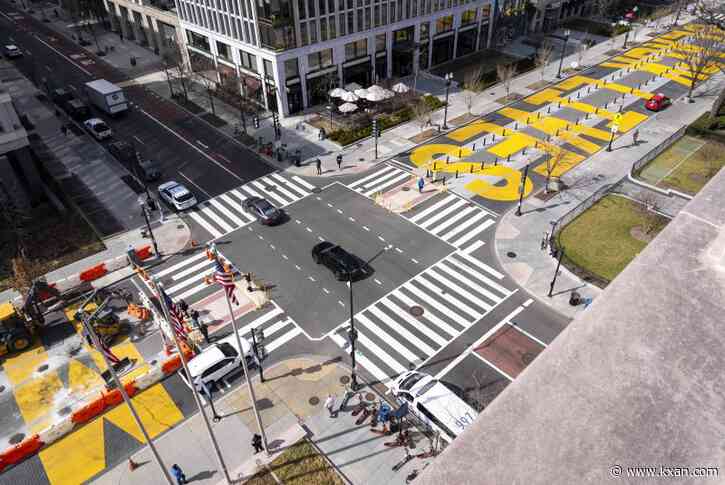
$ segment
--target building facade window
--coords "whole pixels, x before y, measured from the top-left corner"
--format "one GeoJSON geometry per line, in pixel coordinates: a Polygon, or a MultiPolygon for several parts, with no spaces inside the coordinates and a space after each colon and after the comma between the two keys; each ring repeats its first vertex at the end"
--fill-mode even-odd
{"type": "Polygon", "coordinates": [[[211,52],[209,42],[207,37],[189,30],[187,30],[187,37],[189,44],[193,47],[207,52],[211,52]]]}
{"type": "Polygon", "coordinates": [[[477,10],[475,9],[470,9],[472,10],[467,10],[462,13],[461,20],[461,24],[463,25],[467,25],[473,23],[475,23],[477,19],[477,10]]]}
{"type": "Polygon", "coordinates": [[[258,71],[256,56],[247,52],[240,50],[240,62],[243,68],[247,69],[249,71],[257,73],[258,71]]]}
{"type": "Polygon", "coordinates": [[[232,61],[231,51],[230,47],[226,44],[219,41],[216,42],[218,56],[228,61],[232,61]]]}
{"type": "Polygon", "coordinates": [[[293,16],[290,0],[257,0],[256,4],[257,12],[257,18],[260,31],[260,41],[262,46],[274,50],[282,50],[291,49],[297,47],[295,37],[293,16]]]}
{"type": "Polygon", "coordinates": [[[379,52],[385,52],[387,44],[386,39],[387,36],[385,32],[381,34],[377,34],[375,38],[376,40],[376,53],[379,52]]]}
{"type": "Polygon", "coordinates": [[[299,72],[298,61],[297,57],[292,59],[289,59],[284,61],[285,75],[285,79],[288,80],[299,77],[299,72]]]}
{"type": "Polygon", "coordinates": [[[367,54],[367,39],[361,39],[356,41],[345,44],[345,60],[349,61],[355,59],[366,56],[367,54]]]}
{"type": "Polygon", "coordinates": [[[269,79],[274,79],[274,72],[273,63],[269,60],[267,59],[263,59],[264,73],[265,77],[269,79]]]}
{"type": "Polygon", "coordinates": [[[447,32],[453,30],[453,16],[451,15],[441,17],[436,20],[436,34],[447,32]]]}
{"type": "Polygon", "coordinates": [[[424,22],[420,24],[420,40],[423,41],[429,39],[430,35],[430,22],[424,22]]]}
{"type": "Polygon", "coordinates": [[[320,51],[312,53],[308,55],[308,65],[309,71],[313,71],[321,69],[333,65],[333,56],[332,49],[325,49],[320,51]]]}

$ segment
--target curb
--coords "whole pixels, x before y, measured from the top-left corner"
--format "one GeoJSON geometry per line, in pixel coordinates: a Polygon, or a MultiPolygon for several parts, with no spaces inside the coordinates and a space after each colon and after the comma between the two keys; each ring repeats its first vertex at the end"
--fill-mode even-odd
{"type": "MultiPolygon", "coordinates": [[[[34,455],[46,447],[66,436],[77,428],[101,415],[106,411],[124,402],[121,392],[117,389],[100,391],[100,396],[79,406],[60,421],[0,453],[0,473],[34,455]]],[[[177,353],[153,368],[123,385],[130,398],[162,380],[177,371],[181,366],[181,357],[177,353]]],[[[187,348],[184,352],[188,359],[192,354],[191,350],[187,348]]]]}

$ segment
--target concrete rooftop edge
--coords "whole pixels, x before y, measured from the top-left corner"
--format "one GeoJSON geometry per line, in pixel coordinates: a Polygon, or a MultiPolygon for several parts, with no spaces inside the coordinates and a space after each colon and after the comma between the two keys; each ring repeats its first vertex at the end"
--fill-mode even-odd
{"type": "Polygon", "coordinates": [[[639,256],[615,279],[586,312],[581,313],[535,362],[527,368],[415,482],[420,485],[529,483],[534,484],[602,483],[611,481],[620,470],[624,483],[641,483],[628,477],[627,466],[720,467],[720,476],[714,481],[722,484],[725,459],[721,446],[725,428],[722,411],[725,407],[725,352],[725,335],[722,331],[725,298],[725,171],[721,171],[639,256]]]}

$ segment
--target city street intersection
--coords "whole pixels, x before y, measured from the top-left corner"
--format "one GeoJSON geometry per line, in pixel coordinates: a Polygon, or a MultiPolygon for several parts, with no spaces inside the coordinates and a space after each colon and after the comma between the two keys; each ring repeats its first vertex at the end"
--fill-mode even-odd
{"type": "MultiPolygon", "coordinates": [[[[644,101],[659,92],[676,100],[688,92],[679,49],[688,34],[686,28],[661,35],[599,64],[378,164],[366,172],[333,180],[269,171],[256,160],[250,171],[230,170],[212,154],[175,141],[178,136],[144,118],[146,125],[164,133],[166,150],[183,148],[184,155],[204,163],[175,165],[174,170],[199,182],[205,195],[198,207],[184,215],[196,244],[149,270],[175,301],[183,299],[209,324],[213,339],[232,333],[223,292],[205,280],[215,270],[203,247],[213,241],[218,251],[240,272],[254,274],[256,291],[266,291],[272,300],[260,308],[244,296],[234,310],[241,335],[251,340],[253,330],[262,330],[265,368],[293,356],[320,355],[350,364],[350,313],[355,314],[357,371],[361,378],[384,393],[393,377],[414,368],[437,377],[480,412],[541,353],[567,325],[568,321],[518,286],[504,271],[495,249],[495,233],[501,216],[518,202],[523,168],[530,166],[524,185],[524,198],[539,191],[548,174],[556,179],[611,143],[619,144],[653,114],[644,109],[644,101]],[[332,241],[370,264],[373,273],[349,287],[311,259],[311,248],[320,241],[332,241]],[[248,197],[263,197],[285,212],[284,222],[272,227],[260,225],[241,206],[248,197]],[[400,212],[386,209],[385,200],[402,195],[410,200],[400,212]],[[417,178],[430,174],[421,193],[413,198],[417,178]],[[557,158],[556,166],[547,168],[548,158],[557,158]]],[[[32,477],[35,483],[73,483],[94,478],[144,444],[126,407],[120,406],[10,471],[15,477],[32,477]]],[[[23,366],[33,370],[54,360],[40,349],[16,362],[6,361],[3,378],[25,386],[14,390],[14,400],[1,401],[8,415],[20,416],[25,434],[37,431],[47,413],[61,409],[62,399],[37,399],[38,389],[87,389],[98,385],[102,366],[95,352],[84,353],[61,370],[27,384],[30,374],[12,373],[23,366]]],[[[176,375],[144,391],[144,419],[157,424],[150,431],[153,438],[177,425],[195,412],[189,390],[176,375]]],[[[137,370],[158,357],[163,345],[157,332],[115,344],[113,352],[136,359],[137,370]]],[[[147,281],[135,276],[116,285],[131,292],[153,296],[147,281]]],[[[220,394],[228,393],[244,381],[239,375],[221,386],[220,394]]],[[[113,126],[123,133],[126,121],[113,126]]],[[[143,133],[128,131],[127,135],[143,137],[143,133]]],[[[67,328],[74,342],[81,338],[67,328]]]]}

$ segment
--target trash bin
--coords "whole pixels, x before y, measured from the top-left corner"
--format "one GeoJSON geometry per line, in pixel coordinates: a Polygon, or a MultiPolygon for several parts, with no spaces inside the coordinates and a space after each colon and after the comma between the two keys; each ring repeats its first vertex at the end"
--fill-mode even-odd
{"type": "Polygon", "coordinates": [[[575,306],[579,305],[582,301],[581,296],[578,292],[572,291],[570,295],[569,303],[571,306],[575,306]]]}

